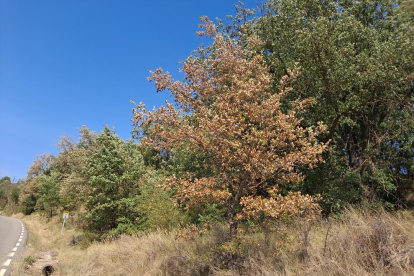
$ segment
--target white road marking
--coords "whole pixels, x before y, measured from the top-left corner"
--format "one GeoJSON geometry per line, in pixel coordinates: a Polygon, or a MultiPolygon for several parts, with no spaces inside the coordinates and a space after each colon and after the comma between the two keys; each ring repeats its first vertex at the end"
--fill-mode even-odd
{"type": "MultiPolygon", "coordinates": [[[[19,245],[22,240],[24,233],[24,228],[25,230],[24,224],[20,221],[22,228],[21,234],[18,241],[20,242],[16,244],[16,247],[13,248],[11,253],[8,254],[9,257],[14,257],[15,253],[17,250],[19,245]]],[[[8,259],[1,265],[5,267],[10,266],[12,259],[8,259]]],[[[0,276],[4,276],[6,274],[7,270],[8,269],[4,268],[0,270],[0,276]]]]}

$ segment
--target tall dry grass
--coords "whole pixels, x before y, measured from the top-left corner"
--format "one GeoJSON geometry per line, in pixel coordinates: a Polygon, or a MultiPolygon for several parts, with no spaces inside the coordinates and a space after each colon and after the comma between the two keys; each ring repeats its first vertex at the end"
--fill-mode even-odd
{"type": "MultiPolygon", "coordinates": [[[[31,234],[31,241],[25,256],[35,255],[36,251],[52,250],[57,251],[58,269],[54,275],[192,275],[220,275],[224,276],[247,275],[362,275],[414,275],[414,211],[401,211],[393,213],[349,210],[343,214],[341,220],[321,220],[312,224],[298,221],[289,225],[285,234],[273,232],[265,233],[245,233],[236,249],[225,243],[225,231],[219,227],[203,235],[196,235],[190,240],[181,238],[178,232],[167,232],[159,231],[139,236],[123,236],[115,240],[92,244],[83,250],[81,245],[69,246],[75,230],[70,229],[63,235],[59,234],[59,224],[49,228],[39,217],[21,217],[27,223],[31,234]]],[[[33,267],[29,267],[23,260],[15,266],[15,275],[38,275],[33,267]]]]}
{"type": "MultiPolygon", "coordinates": [[[[278,271],[277,275],[397,275],[414,275],[414,212],[402,211],[395,213],[377,212],[349,210],[343,214],[343,221],[326,222],[320,222],[311,229],[309,246],[301,249],[306,251],[302,256],[294,253],[293,247],[283,253],[281,260],[285,265],[283,271],[278,271]]],[[[300,236],[300,231],[296,235],[300,236]]]]}

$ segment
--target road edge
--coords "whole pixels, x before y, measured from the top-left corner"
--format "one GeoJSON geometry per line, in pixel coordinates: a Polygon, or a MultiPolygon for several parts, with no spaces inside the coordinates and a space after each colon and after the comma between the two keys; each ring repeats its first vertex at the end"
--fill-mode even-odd
{"type": "Polygon", "coordinates": [[[19,261],[24,252],[26,245],[28,244],[29,232],[25,223],[22,221],[16,218],[2,215],[2,216],[7,217],[11,219],[17,220],[21,225],[21,233],[17,241],[15,246],[9,254],[8,253],[9,258],[4,262],[0,268],[0,276],[7,276],[11,275],[13,268],[15,263],[19,261]]]}

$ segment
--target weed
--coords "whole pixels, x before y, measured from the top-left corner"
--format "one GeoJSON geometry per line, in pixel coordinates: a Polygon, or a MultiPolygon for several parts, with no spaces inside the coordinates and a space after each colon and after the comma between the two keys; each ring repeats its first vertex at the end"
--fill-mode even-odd
{"type": "Polygon", "coordinates": [[[24,258],[24,262],[28,264],[28,265],[32,265],[35,261],[35,259],[31,256],[30,255],[24,258]]]}

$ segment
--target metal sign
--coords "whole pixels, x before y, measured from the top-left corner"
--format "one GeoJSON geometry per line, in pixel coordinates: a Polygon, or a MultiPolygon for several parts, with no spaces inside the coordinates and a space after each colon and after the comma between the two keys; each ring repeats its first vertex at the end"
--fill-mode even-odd
{"type": "Polygon", "coordinates": [[[69,211],[63,211],[63,221],[62,225],[61,234],[63,233],[66,219],[69,217],[69,211]]]}

